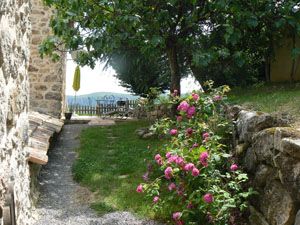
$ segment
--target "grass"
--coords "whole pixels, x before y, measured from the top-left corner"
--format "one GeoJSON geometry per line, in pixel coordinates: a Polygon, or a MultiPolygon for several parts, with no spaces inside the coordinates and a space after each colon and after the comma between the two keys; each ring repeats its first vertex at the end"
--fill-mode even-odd
{"type": "Polygon", "coordinates": [[[293,84],[289,83],[287,84],[271,84],[256,86],[245,88],[241,88],[233,89],[229,95],[229,99],[230,103],[234,104],[238,104],[243,106],[247,108],[261,111],[271,113],[275,112],[280,113],[287,113],[299,120],[300,118],[300,84],[298,83],[293,84]]]}
{"type": "Polygon", "coordinates": [[[143,196],[135,192],[137,185],[143,181],[141,177],[146,172],[146,166],[145,159],[153,158],[153,153],[147,149],[148,144],[154,147],[158,145],[160,141],[156,139],[145,140],[138,137],[135,133],[136,129],[150,125],[143,121],[129,121],[127,122],[121,122],[114,126],[104,127],[95,127],[84,130],[80,135],[81,145],[78,151],[79,155],[73,167],[74,179],[90,189],[94,194],[94,198],[92,206],[100,215],[109,212],[119,210],[124,210],[134,212],[141,216],[154,217],[154,213],[151,209],[151,204],[145,200],[143,196]]]}

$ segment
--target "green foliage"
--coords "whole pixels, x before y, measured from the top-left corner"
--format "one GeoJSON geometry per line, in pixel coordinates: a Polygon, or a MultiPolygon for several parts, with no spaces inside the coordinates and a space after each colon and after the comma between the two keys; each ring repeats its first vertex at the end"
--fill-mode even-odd
{"type": "MultiPolygon", "coordinates": [[[[211,78],[217,78],[218,83],[229,82],[233,84],[241,83],[237,80],[242,78],[242,84],[252,80],[256,82],[264,72],[261,69],[264,63],[269,61],[272,57],[273,47],[285,35],[300,35],[300,11],[293,8],[298,2],[291,0],[278,1],[264,0],[245,1],[235,0],[203,1],[187,0],[152,1],[148,0],[107,1],[91,0],[71,0],[67,1],[55,0],[45,0],[46,4],[54,8],[55,12],[51,24],[55,36],[46,39],[40,49],[42,54],[50,54],[64,45],[68,51],[80,50],[76,60],[79,64],[94,66],[96,60],[107,61],[115,54],[129,50],[135,49],[144,57],[149,58],[155,72],[160,59],[168,59],[169,72],[162,71],[159,76],[170,74],[170,90],[180,90],[180,79],[182,72],[191,69],[202,82],[204,76],[211,78]]],[[[144,77],[150,74],[136,73],[144,77]]],[[[299,54],[299,50],[294,50],[293,54],[299,54]]],[[[140,69],[147,65],[141,65],[140,69]]]]}
{"type": "Polygon", "coordinates": [[[169,88],[170,73],[167,64],[166,59],[159,57],[148,57],[142,54],[137,51],[131,50],[124,50],[115,54],[110,58],[109,63],[116,72],[116,77],[121,81],[121,85],[126,88],[130,91],[145,98],[149,92],[151,87],[156,87],[161,90],[165,90],[169,88]]]}
{"type": "MultiPolygon", "coordinates": [[[[221,14],[216,14],[213,21],[210,34],[202,37],[198,44],[198,50],[194,55],[193,61],[194,65],[193,71],[195,75],[200,82],[208,79],[213,79],[218,85],[223,84],[227,84],[237,86],[252,84],[266,79],[265,68],[266,63],[273,59],[273,48],[281,44],[283,36],[287,37],[300,34],[298,30],[300,16],[299,12],[294,12],[293,7],[296,3],[295,1],[267,1],[247,1],[242,3],[241,1],[221,1],[227,4],[221,4],[227,15],[221,14]]],[[[298,54],[296,48],[292,54],[298,54]]]]}
{"type": "Polygon", "coordinates": [[[137,106],[137,110],[147,112],[152,111],[155,107],[157,99],[162,95],[162,92],[160,88],[151,87],[149,90],[148,94],[144,97],[139,99],[138,102],[137,106]]]}
{"type": "Polygon", "coordinates": [[[259,55],[245,55],[241,58],[237,53],[232,57],[232,53],[228,53],[229,56],[218,58],[214,58],[205,65],[194,66],[193,70],[195,77],[202,84],[204,81],[213,79],[217,85],[222,85],[227,84],[231,86],[249,86],[252,84],[265,80],[265,60],[259,55]]]}
{"type": "Polygon", "coordinates": [[[157,148],[153,154],[156,154],[153,161],[153,171],[148,171],[149,177],[145,183],[139,185],[136,192],[144,192],[148,198],[152,201],[158,214],[162,213],[170,219],[173,217],[173,224],[205,224],[226,225],[232,222],[237,223],[239,218],[235,218],[236,212],[243,212],[247,207],[247,199],[255,192],[251,189],[244,188],[245,184],[248,180],[248,176],[240,170],[239,166],[234,163],[234,157],[230,154],[229,149],[226,144],[231,130],[230,123],[223,116],[222,105],[225,98],[225,93],[230,89],[226,86],[215,89],[211,89],[213,82],[207,82],[209,92],[205,93],[193,93],[192,95],[182,99],[177,96],[172,98],[171,102],[175,101],[180,102],[177,109],[178,111],[177,121],[166,118],[156,123],[152,129],[160,135],[169,138],[166,144],[157,148]]]}
{"type": "MultiPolygon", "coordinates": [[[[56,47],[63,45],[70,51],[81,49],[79,56],[76,60],[80,64],[94,66],[96,60],[107,60],[121,49],[138,49],[141,53],[147,57],[155,56],[168,57],[170,66],[169,70],[171,75],[171,88],[180,90],[180,69],[181,65],[185,67],[188,59],[184,52],[190,44],[188,40],[190,35],[201,28],[197,25],[201,18],[200,13],[204,6],[203,2],[191,0],[179,1],[139,1],[135,0],[123,1],[99,1],[91,0],[87,1],[79,0],[64,1],[54,0],[45,0],[46,3],[56,9],[51,25],[57,38],[56,47]]],[[[41,50],[41,54],[49,54],[55,46],[49,44],[53,38],[50,38],[45,41],[41,50]]]]}

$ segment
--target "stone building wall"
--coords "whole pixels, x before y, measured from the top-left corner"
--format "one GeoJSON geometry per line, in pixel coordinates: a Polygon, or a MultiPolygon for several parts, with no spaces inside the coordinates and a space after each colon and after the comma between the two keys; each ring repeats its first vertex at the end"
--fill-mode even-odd
{"type": "Polygon", "coordinates": [[[51,29],[49,26],[51,15],[51,9],[43,5],[42,0],[31,0],[32,8],[32,12],[30,17],[32,25],[32,40],[30,48],[31,50],[31,54],[29,70],[30,80],[30,110],[47,114],[59,118],[61,117],[64,108],[65,96],[65,85],[66,63],[66,55],[63,53],[59,62],[54,62],[47,57],[41,59],[38,51],[38,47],[45,38],[51,33],[51,29]]]}
{"type": "Polygon", "coordinates": [[[288,126],[288,122],[281,118],[277,118],[265,113],[242,110],[238,107],[234,108],[232,115],[236,124],[235,129],[235,154],[240,159],[240,163],[250,175],[252,183],[251,184],[260,194],[253,196],[251,203],[249,225],[300,225],[300,130],[288,126]]]}
{"type": "Polygon", "coordinates": [[[30,26],[29,18],[30,6],[29,0],[16,1],[14,0],[1,0],[0,3],[0,107],[0,201],[1,206],[3,206],[4,198],[8,186],[12,185],[14,190],[17,222],[18,225],[31,225],[30,214],[32,205],[30,199],[30,189],[29,166],[26,160],[28,154],[24,148],[27,141],[28,127],[28,101],[29,86],[27,69],[29,64],[30,26]]]}

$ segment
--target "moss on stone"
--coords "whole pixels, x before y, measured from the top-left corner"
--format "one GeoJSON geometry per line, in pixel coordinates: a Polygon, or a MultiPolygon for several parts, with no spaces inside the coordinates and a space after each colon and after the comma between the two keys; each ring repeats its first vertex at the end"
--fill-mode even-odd
{"type": "Polygon", "coordinates": [[[260,111],[256,111],[256,115],[260,116],[266,114],[266,113],[260,111]]]}

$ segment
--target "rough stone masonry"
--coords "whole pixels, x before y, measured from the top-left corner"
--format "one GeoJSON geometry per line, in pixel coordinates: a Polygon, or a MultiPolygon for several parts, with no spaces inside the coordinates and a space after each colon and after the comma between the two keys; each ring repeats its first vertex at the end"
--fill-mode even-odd
{"type": "Polygon", "coordinates": [[[30,166],[28,162],[30,154],[27,150],[29,130],[29,111],[37,111],[60,118],[63,111],[64,105],[65,69],[65,54],[62,54],[61,60],[55,64],[49,58],[41,59],[38,53],[38,46],[46,36],[50,34],[49,23],[52,11],[42,4],[42,0],[0,0],[0,206],[0,211],[7,202],[5,198],[9,190],[9,186],[13,187],[12,192],[15,198],[13,207],[16,215],[16,223],[19,225],[29,225],[33,224],[33,206],[31,196],[31,181],[30,166]]]}
{"type": "Polygon", "coordinates": [[[31,52],[29,70],[30,94],[30,110],[35,111],[53,116],[57,118],[61,118],[61,114],[64,110],[65,94],[65,84],[66,62],[66,54],[62,52],[60,55],[61,57],[58,62],[54,62],[48,57],[41,58],[38,51],[38,47],[47,36],[51,34],[51,29],[49,26],[50,20],[52,13],[51,9],[44,5],[41,0],[31,0],[32,9],[30,18],[32,26],[32,39],[30,47],[31,52]]]}
{"type": "Polygon", "coordinates": [[[0,180],[0,204],[4,201],[3,196],[7,189],[8,185],[12,184],[14,187],[17,223],[19,225],[27,225],[31,224],[31,217],[30,213],[31,209],[30,192],[30,181],[29,166],[26,160],[27,154],[23,149],[27,141],[28,121],[27,117],[29,104],[29,88],[28,71],[30,53],[29,49],[31,32],[29,19],[30,11],[30,4],[29,0],[1,0],[0,3],[0,180]]]}
{"type": "Polygon", "coordinates": [[[300,225],[300,131],[299,129],[288,126],[288,121],[284,119],[272,116],[266,113],[242,110],[237,107],[233,107],[233,113],[236,124],[235,134],[236,142],[235,153],[241,160],[240,164],[242,164],[252,179],[252,185],[259,194],[254,196],[251,201],[252,206],[250,208],[251,215],[249,221],[249,225],[300,225]]]}

